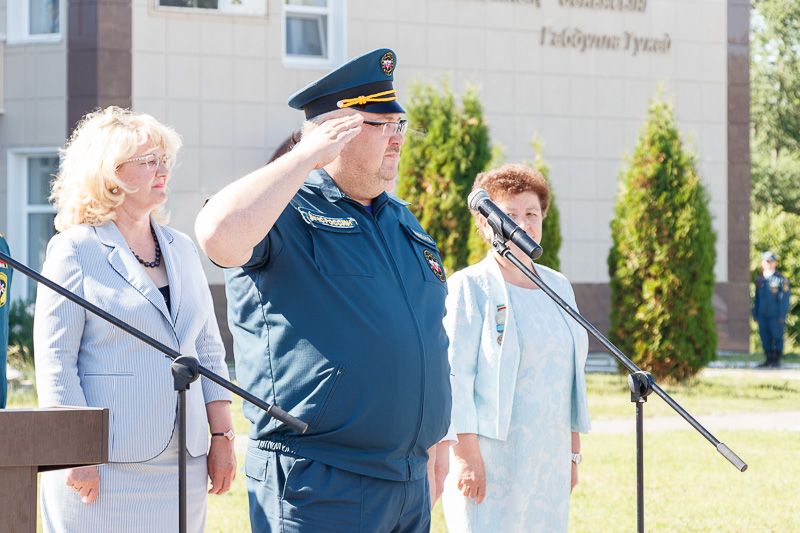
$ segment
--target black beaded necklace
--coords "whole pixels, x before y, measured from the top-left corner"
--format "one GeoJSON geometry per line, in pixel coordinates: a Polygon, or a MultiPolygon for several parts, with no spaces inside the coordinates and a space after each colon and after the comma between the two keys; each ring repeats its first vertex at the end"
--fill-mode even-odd
{"type": "Polygon", "coordinates": [[[142,259],[131,249],[131,251],[140,264],[147,268],[156,268],[160,266],[162,257],[161,252],[160,246],[154,229],[152,224],[150,228],[153,239],[155,246],[155,259],[149,262],[142,259]]]}

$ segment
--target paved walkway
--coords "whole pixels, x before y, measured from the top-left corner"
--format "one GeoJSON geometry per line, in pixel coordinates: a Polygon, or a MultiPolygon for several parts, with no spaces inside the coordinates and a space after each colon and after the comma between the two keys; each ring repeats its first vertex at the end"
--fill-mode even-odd
{"type": "MultiPolygon", "coordinates": [[[[757,430],[770,431],[779,430],[800,432],[800,410],[778,412],[728,413],[699,415],[694,417],[704,426],[716,430],[757,430]]],[[[774,381],[800,381],[800,368],[764,369],[719,367],[703,369],[702,375],[707,377],[738,376],[774,381]]],[[[646,432],[657,431],[693,430],[691,426],[678,414],[674,413],[668,416],[645,417],[644,428],[646,432]]],[[[632,411],[629,417],[600,420],[592,420],[592,433],[635,433],[635,417],[632,411]]]]}
{"type": "MultiPolygon", "coordinates": [[[[695,417],[705,428],[714,428],[714,431],[725,430],[751,430],[772,431],[779,430],[800,432],[800,411],[777,412],[733,413],[700,415],[695,417]]],[[[693,430],[692,426],[675,412],[674,416],[663,416],[644,419],[643,427],[646,433],[683,430],[693,430]]],[[[593,420],[591,433],[607,434],[612,433],[635,433],[635,417],[633,412],[629,418],[618,418],[602,420],[593,420]]]]}

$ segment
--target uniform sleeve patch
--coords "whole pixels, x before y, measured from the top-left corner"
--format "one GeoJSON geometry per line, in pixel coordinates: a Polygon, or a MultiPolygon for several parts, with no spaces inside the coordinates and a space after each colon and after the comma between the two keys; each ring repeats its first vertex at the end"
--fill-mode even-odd
{"type": "Polygon", "coordinates": [[[426,261],[431,270],[441,282],[446,282],[446,275],[443,267],[436,257],[428,250],[424,248],[423,254],[426,261]]]}
{"type": "Polygon", "coordinates": [[[0,271],[0,308],[6,305],[7,299],[8,279],[6,273],[0,271]]]}

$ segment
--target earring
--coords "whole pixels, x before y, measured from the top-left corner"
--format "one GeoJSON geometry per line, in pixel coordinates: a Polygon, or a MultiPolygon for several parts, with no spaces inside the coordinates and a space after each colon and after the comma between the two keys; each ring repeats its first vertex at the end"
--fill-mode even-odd
{"type": "Polygon", "coordinates": [[[117,194],[119,191],[118,187],[115,187],[110,190],[110,192],[113,194],[117,194]]]}

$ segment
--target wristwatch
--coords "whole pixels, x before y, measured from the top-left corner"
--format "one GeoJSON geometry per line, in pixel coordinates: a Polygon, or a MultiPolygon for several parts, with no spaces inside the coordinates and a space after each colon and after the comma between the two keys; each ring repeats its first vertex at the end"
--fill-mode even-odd
{"type": "Polygon", "coordinates": [[[230,429],[224,432],[212,433],[211,432],[211,437],[224,437],[228,439],[229,441],[233,441],[235,436],[233,429],[230,429]]]}
{"type": "Polygon", "coordinates": [[[582,459],[582,455],[578,452],[579,453],[572,453],[571,456],[572,462],[578,465],[581,463],[582,459]]]}

